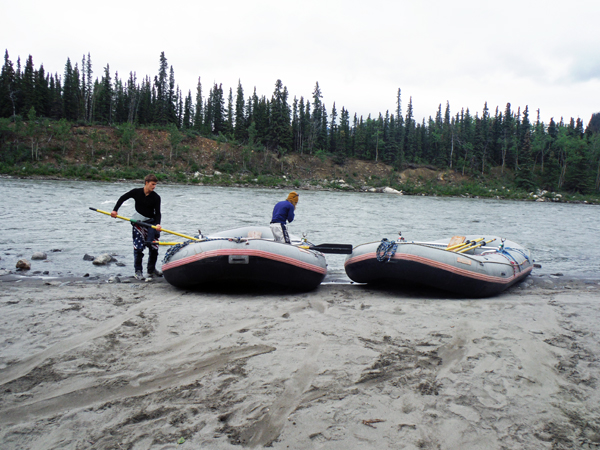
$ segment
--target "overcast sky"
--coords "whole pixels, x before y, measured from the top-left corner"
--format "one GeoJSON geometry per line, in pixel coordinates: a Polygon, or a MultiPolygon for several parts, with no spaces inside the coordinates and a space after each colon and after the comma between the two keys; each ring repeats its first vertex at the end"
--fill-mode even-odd
{"type": "Polygon", "coordinates": [[[452,115],[467,107],[473,115],[480,114],[486,101],[492,113],[498,105],[502,112],[509,101],[514,111],[529,106],[531,120],[535,120],[538,108],[543,122],[580,117],[586,126],[592,114],[600,111],[600,0],[545,1],[515,0],[494,1],[478,0],[385,1],[381,0],[306,0],[294,2],[282,0],[225,0],[215,1],[181,0],[140,2],[107,0],[102,2],[18,0],[0,0],[3,22],[0,28],[0,43],[15,65],[19,55],[23,64],[30,54],[37,69],[42,63],[47,72],[63,74],[67,58],[81,66],[82,57],[90,52],[95,79],[101,77],[106,64],[123,79],[135,71],[139,81],[147,75],[154,77],[158,72],[160,52],[164,51],[181,91],[194,93],[200,76],[205,97],[213,83],[222,83],[226,97],[231,87],[235,95],[239,79],[247,99],[256,87],[258,95],[271,97],[277,78],[288,88],[291,103],[294,97],[311,99],[317,81],[329,114],[334,101],[338,112],[345,107],[352,115],[377,117],[379,113],[395,113],[397,90],[401,88],[403,114],[411,96],[416,120],[435,116],[440,103],[444,112],[448,100],[452,115]]]}

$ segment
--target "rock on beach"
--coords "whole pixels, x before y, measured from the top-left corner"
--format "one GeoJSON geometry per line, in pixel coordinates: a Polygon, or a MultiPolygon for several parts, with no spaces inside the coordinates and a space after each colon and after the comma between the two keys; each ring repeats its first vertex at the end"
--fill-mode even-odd
{"type": "Polygon", "coordinates": [[[385,187],[384,189],[383,187],[382,193],[390,194],[403,195],[402,192],[397,190],[390,187],[385,187]]]}
{"type": "Polygon", "coordinates": [[[105,265],[113,261],[113,257],[109,254],[102,254],[94,259],[93,262],[94,265],[105,265]]]}
{"type": "Polygon", "coordinates": [[[30,270],[31,268],[31,263],[26,259],[19,259],[16,264],[16,268],[22,270],[30,270]]]}
{"type": "Polygon", "coordinates": [[[35,252],[31,257],[32,260],[43,260],[47,259],[47,254],[43,252],[35,252]]]}

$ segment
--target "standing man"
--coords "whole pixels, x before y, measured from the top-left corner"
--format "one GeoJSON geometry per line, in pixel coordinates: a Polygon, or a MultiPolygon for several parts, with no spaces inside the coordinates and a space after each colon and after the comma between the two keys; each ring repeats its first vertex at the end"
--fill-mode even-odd
{"type": "Polygon", "coordinates": [[[157,176],[150,174],[145,177],[145,184],[143,188],[135,188],[121,196],[115,205],[111,213],[111,217],[116,218],[118,210],[126,200],[133,198],[135,202],[135,207],[136,213],[132,217],[133,220],[140,221],[156,226],[156,229],[145,227],[132,223],[132,231],[134,251],[134,262],[135,278],[139,280],[144,279],[142,269],[142,265],[144,254],[144,247],[148,245],[149,251],[149,256],[147,268],[148,277],[162,276],[162,271],[155,268],[158,257],[158,245],[151,242],[159,239],[161,227],[160,223],[161,219],[161,197],[154,191],[158,182],[157,176]]]}
{"type": "Polygon", "coordinates": [[[294,219],[294,214],[295,208],[298,202],[299,196],[296,192],[292,191],[289,194],[286,200],[277,203],[274,208],[270,227],[274,237],[275,242],[284,242],[291,245],[291,241],[288,234],[286,222],[292,222],[294,219]]]}

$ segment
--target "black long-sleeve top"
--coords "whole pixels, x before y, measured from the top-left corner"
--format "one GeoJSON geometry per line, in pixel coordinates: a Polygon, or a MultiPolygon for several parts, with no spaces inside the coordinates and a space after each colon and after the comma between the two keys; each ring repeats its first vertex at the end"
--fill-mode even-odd
{"type": "Polygon", "coordinates": [[[135,208],[138,213],[149,218],[153,218],[156,224],[161,224],[161,198],[157,193],[153,191],[148,195],[146,195],[143,188],[135,188],[130,191],[122,195],[118,200],[113,209],[114,211],[118,211],[121,205],[128,199],[133,198],[135,202],[135,208]]]}

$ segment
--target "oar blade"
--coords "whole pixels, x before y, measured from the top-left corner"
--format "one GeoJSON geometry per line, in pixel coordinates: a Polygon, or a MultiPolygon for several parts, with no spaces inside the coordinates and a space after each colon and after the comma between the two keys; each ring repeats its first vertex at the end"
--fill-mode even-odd
{"type": "Polygon", "coordinates": [[[327,244],[322,244],[310,247],[310,249],[318,251],[322,253],[337,254],[351,254],[353,249],[352,245],[348,244],[333,244],[325,243],[327,244]]]}

